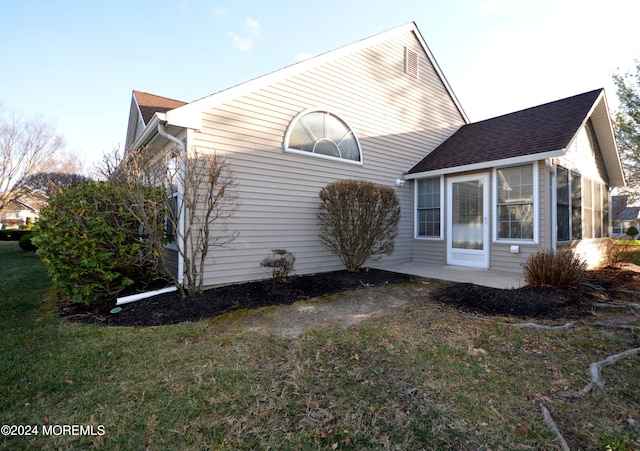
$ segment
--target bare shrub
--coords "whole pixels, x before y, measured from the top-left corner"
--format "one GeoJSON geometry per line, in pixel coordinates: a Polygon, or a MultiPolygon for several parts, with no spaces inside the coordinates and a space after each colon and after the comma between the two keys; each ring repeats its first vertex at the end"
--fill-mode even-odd
{"type": "Polygon", "coordinates": [[[525,282],[529,285],[536,286],[548,286],[560,288],[566,288],[575,287],[586,280],[586,262],[576,255],[570,250],[561,250],[557,252],[550,250],[541,250],[535,254],[531,255],[523,265],[525,278],[525,282]]]}
{"type": "Polygon", "coordinates": [[[271,270],[273,280],[278,283],[284,283],[288,281],[296,260],[294,254],[284,249],[272,249],[272,255],[267,257],[261,262],[260,266],[271,270]]]}
{"type": "Polygon", "coordinates": [[[110,178],[114,183],[125,184],[129,194],[129,202],[124,206],[139,223],[146,235],[146,240],[154,245],[161,268],[178,288],[181,296],[194,297],[203,291],[205,267],[211,260],[211,249],[225,246],[234,240],[238,233],[229,228],[229,223],[238,205],[235,178],[225,157],[214,152],[175,148],[163,152],[150,147],[128,153],[117,166],[113,164],[110,178]],[[183,265],[181,274],[173,274],[169,267],[166,247],[167,243],[173,243],[183,265]],[[149,204],[142,195],[148,187],[164,187],[168,194],[162,201],[149,204]],[[166,218],[161,228],[152,221],[157,215],[166,218]]]}
{"type": "Polygon", "coordinates": [[[357,271],[369,258],[378,259],[384,254],[391,254],[394,250],[394,243],[400,216],[399,200],[393,188],[364,181],[352,180],[341,180],[329,184],[320,191],[321,204],[318,218],[320,225],[320,241],[339,257],[348,271],[357,271]]]}

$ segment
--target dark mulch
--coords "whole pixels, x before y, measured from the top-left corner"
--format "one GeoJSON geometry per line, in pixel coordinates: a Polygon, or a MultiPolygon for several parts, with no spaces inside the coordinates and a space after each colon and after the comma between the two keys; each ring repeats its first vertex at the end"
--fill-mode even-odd
{"type": "Polygon", "coordinates": [[[207,290],[201,295],[195,298],[182,299],[175,293],[164,294],[120,306],[123,310],[119,313],[110,314],[111,309],[117,306],[115,302],[90,308],[77,305],[63,304],[61,311],[62,316],[78,321],[98,323],[114,326],[153,326],[201,320],[244,308],[250,309],[274,305],[285,305],[310,298],[338,293],[355,289],[407,282],[415,279],[415,277],[403,274],[373,269],[362,269],[357,272],[339,271],[292,277],[289,283],[275,283],[270,280],[233,285],[207,290]]]}
{"type": "MultiPolygon", "coordinates": [[[[406,282],[417,278],[408,275],[372,269],[364,269],[354,273],[340,271],[293,277],[290,283],[277,284],[269,280],[228,286],[208,290],[195,299],[181,299],[174,292],[123,305],[120,313],[110,314],[116,302],[88,308],[66,302],[61,302],[61,315],[75,321],[99,323],[115,326],[152,326],[200,320],[244,308],[248,309],[274,305],[283,305],[320,296],[334,294],[354,289],[406,282]]],[[[607,268],[588,272],[588,282],[593,285],[599,285],[607,290],[600,291],[584,286],[576,290],[564,290],[548,287],[529,287],[505,290],[478,286],[471,284],[452,284],[432,294],[432,300],[450,305],[469,313],[527,318],[556,319],[576,319],[590,314],[590,304],[594,301],[607,301],[610,292],[617,290],[640,292],[640,268],[634,265],[627,265],[620,268],[607,268]]]]}
{"type": "Polygon", "coordinates": [[[471,284],[457,284],[439,290],[432,295],[432,300],[453,306],[468,313],[476,313],[484,315],[509,316],[523,318],[552,319],[578,319],[590,314],[589,302],[595,300],[592,294],[584,290],[565,290],[549,287],[538,287],[528,286],[517,289],[502,289],[483,287],[471,284]]]}

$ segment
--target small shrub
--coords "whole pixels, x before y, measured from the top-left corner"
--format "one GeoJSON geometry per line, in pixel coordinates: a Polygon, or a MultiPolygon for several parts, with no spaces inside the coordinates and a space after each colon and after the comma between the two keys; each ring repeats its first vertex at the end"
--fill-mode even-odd
{"type": "Polygon", "coordinates": [[[638,230],[635,226],[630,226],[625,233],[629,239],[633,239],[634,237],[638,235],[639,231],[638,230]]]}
{"type": "Polygon", "coordinates": [[[32,242],[33,233],[29,233],[24,235],[20,238],[18,243],[20,248],[28,252],[34,252],[38,249],[37,248],[32,242]]]}
{"type": "Polygon", "coordinates": [[[296,260],[294,254],[291,253],[283,249],[273,249],[272,254],[264,259],[261,263],[261,267],[270,269],[272,273],[272,278],[275,282],[282,283],[287,282],[292,271],[296,260]]]}
{"type": "Polygon", "coordinates": [[[560,288],[568,288],[575,287],[586,280],[586,262],[569,250],[563,250],[556,252],[549,250],[543,250],[531,255],[523,265],[526,284],[534,286],[548,286],[560,288]]]}
{"type": "Polygon", "coordinates": [[[319,195],[321,200],[320,210],[317,215],[320,227],[320,241],[339,257],[348,271],[356,271],[370,258],[376,259],[385,254],[391,254],[394,250],[394,243],[400,218],[400,202],[393,188],[364,181],[352,180],[341,180],[329,184],[321,190],[319,195]]]}

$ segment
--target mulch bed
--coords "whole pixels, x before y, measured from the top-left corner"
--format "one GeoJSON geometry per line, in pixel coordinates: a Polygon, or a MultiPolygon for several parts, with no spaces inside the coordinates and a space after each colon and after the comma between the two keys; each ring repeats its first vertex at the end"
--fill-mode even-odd
{"type": "Polygon", "coordinates": [[[592,294],[583,290],[565,290],[549,287],[536,287],[528,286],[516,289],[502,289],[483,287],[471,284],[457,284],[441,289],[432,295],[432,300],[453,306],[467,313],[475,313],[484,315],[509,316],[522,318],[551,319],[577,319],[589,315],[590,311],[589,302],[596,300],[592,294]]]}
{"type": "MultiPolygon", "coordinates": [[[[207,290],[195,299],[182,299],[174,292],[123,305],[120,313],[110,314],[116,302],[89,307],[61,301],[61,315],[75,321],[98,323],[114,326],[155,326],[210,318],[240,309],[249,309],[275,305],[285,305],[319,296],[335,294],[354,289],[406,282],[418,278],[409,275],[373,269],[363,269],[357,272],[339,271],[292,277],[290,283],[278,284],[269,280],[233,285],[207,290]]],[[[545,319],[576,319],[589,315],[591,302],[608,302],[608,291],[625,289],[640,292],[640,268],[634,265],[628,265],[618,268],[607,268],[588,272],[588,283],[601,286],[607,291],[598,291],[586,286],[573,290],[564,290],[548,287],[526,287],[508,290],[484,287],[471,284],[452,284],[433,293],[430,297],[437,302],[454,306],[464,312],[490,315],[545,319]]]]}
{"type": "Polygon", "coordinates": [[[355,289],[407,282],[416,278],[409,275],[373,269],[362,269],[357,272],[340,271],[292,277],[289,283],[275,283],[271,280],[239,284],[206,290],[203,294],[195,298],[182,299],[175,293],[164,294],[120,306],[123,310],[115,315],[109,312],[116,306],[115,301],[91,308],[67,302],[62,304],[61,315],[75,321],[106,324],[112,326],[156,326],[210,318],[240,309],[249,309],[275,305],[286,305],[315,297],[333,294],[355,289]]]}

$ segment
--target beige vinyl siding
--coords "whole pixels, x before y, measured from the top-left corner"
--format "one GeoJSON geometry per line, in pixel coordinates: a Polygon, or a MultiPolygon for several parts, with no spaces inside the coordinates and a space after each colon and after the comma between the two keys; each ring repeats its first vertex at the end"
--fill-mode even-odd
{"type": "MultiPolygon", "coordinates": [[[[413,262],[422,263],[429,265],[436,265],[443,266],[447,264],[447,252],[446,241],[448,231],[446,227],[447,217],[448,193],[446,189],[446,176],[444,179],[443,201],[441,207],[441,213],[440,217],[441,223],[441,228],[443,235],[443,239],[433,238],[416,238],[412,240],[411,247],[411,259],[413,262]]],[[[410,234],[411,238],[415,236],[415,222],[416,206],[414,203],[413,207],[412,228],[410,234]]],[[[412,180],[412,185],[418,182],[418,180],[412,180]]],[[[414,192],[414,186],[412,186],[412,193],[414,192]]]]}
{"type": "Polygon", "coordinates": [[[593,268],[601,265],[603,261],[606,261],[607,249],[607,244],[606,239],[589,239],[577,241],[558,243],[558,249],[570,249],[587,263],[587,268],[593,268]]]}
{"type": "Polygon", "coordinates": [[[562,157],[556,159],[557,164],[591,179],[608,185],[608,178],[603,158],[601,153],[596,153],[590,145],[586,128],[582,127],[568,148],[566,154],[562,157]]]}
{"type": "Polygon", "coordinates": [[[460,127],[465,122],[427,59],[413,33],[408,33],[253,92],[205,112],[201,132],[192,133],[189,145],[225,154],[235,174],[239,204],[231,227],[240,234],[228,248],[214,249],[205,274],[205,285],[214,285],[269,277],[258,265],[274,248],[284,248],[296,255],[295,272],[301,274],[342,269],[342,264],[319,242],[316,215],[319,204],[318,192],[328,183],[340,179],[362,179],[394,187],[400,199],[402,212],[395,253],[385,261],[408,261],[411,257],[413,230],[413,192],[411,183],[395,188],[395,180],[460,127]],[[286,129],[295,115],[308,108],[325,108],[345,121],[356,134],[362,147],[363,165],[353,164],[282,151],[286,129]],[[404,73],[404,51],[405,45],[420,53],[420,76],[418,80],[404,73]]]}

